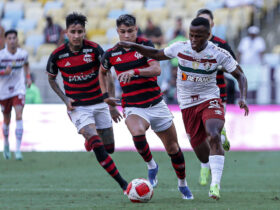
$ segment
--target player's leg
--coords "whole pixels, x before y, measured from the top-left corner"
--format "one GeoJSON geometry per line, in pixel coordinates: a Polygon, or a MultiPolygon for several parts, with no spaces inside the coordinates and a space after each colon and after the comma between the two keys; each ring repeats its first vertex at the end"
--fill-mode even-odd
{"type": "MultiPolygon", "coordinates": [[[[230,149],[230,143],[228,138],[226,132],[225,126],[224,126],[221,133],[221,140],[223,147],[225,151],[229,151],[230,149]]],[[[226,112],[226,102],[223,102],[224,110],[225,114],[226,112]]]]}
{"type": "MultiPolygon", "coordinates": [[[[156,187],[157,183],[157,178],[156,176],[158,172],[158,166],[153,157],[150,150],[145,134],[150,125],[145,119],[138,115],[134,114],[129,114],[131,115],[127,116],[125,122],[130,132],[133,137],[134,144],[138,152],[142,157],[145,162],[147,163],[148,171],[148,178],[153,187],[156,187]]],[[[127,111],[127,107],[125,110],[127,111]]]]}
{"type": "Polygon", "coordinates": [[[127,182],[123,179],[118,170],[114,162],[106,150],[103,143],[98,135],[94,124],[89,124],[80,129],[80,133],[84,136],[86,140],[85,145],[86,150],[89,151],[93,151],[95,154],[96,158],[100,164],[107,172],[113,178],[117,181],[121,188],[125,191],[127,187],[127,182]]]}
{"type": "Polygon", "coordinates": [[[224,150],[221,141],[221,136],[220,134],[222,129],[224,125],[224,121],[220,119],[209,119],[205,121],[205,128],[206,132],[208,135],[208,139],[210,147],[210,151],[209,160],[211,170],[212,178],[211,184],[210,187],[209,196],[215,199],[219,199],[220,197],[219,191],[224,165],[224,161],[225,159],[224,154],[224,150]]]}
{"type": "Polygon", "coordinates": [[[102,141],[107,152],[110,154],[114,153],[115,146],[114,142],[114,138],[113,129],[112,127],[108,128],[102,129],[97,129],[98,134],[100,137],[102,141]]]}
{"type": "Polygon", "coordinates": [[[10,159],[11,157],[11,153],[9,147],[9,127],[11,118],[12,102],[12,98],[0,101],[2,113],[3,113],[3,122],[2,129],[4,137],[4,144],[3,155],[5,159],[10,159]]]}
{"type": "Polygon", "coordinates": [[[182,194],[183,199],[193,199],[193,195],[188,187],[186,179],[185,166],[185,162],[183,154],[179,146],[177,136],[176,130],[173,121],[171,125],[168,129],[160,132],[156,132],[156,133],[159,137],[163,143],[166,150],[171,159],[171,162],[177,176],[178,180],[178,188],[179,190],[182,194]]]}
{"type": "Polygon", "coordinates": [[[14,107],[16,115],[16,128],[15,132],[16,138],[16,142],[15,159],[17,160],[21,160],[23,159],[20,148],[21,146],[22,139],[23,133],[23,122],[22,118],[23,108],[24,106],[20,104],[16,105],[14,107]]]}

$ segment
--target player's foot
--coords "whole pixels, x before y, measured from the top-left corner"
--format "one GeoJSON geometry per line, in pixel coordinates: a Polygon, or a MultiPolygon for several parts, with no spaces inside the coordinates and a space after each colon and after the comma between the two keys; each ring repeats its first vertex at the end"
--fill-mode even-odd
{"type": "Polygon", "coordinates": [[[153,169],[149,169],[148,172],[148,177],[149,181],[154,189],[156,187],[158,182],[157,177],[158,169],[158,165],[155,166],[157,167],[153,169]]]}
{"type": "Polygon", "coordinates": [[[123,188],[122,186],[123,192],[124,193],[122,194],[127,195],[127,191],[128,185],[126,181],[126,184],[123,188]]]}
{"type": "Polygon", "coordinates": [[[210,174],[210,169],[208,168],[201,168],[200,172],[199,183],[200,185],[204,186],[208,184],[208,182],[210,174]]]}
{"type": "Polygon", "coordinates": [[[22,153],[20,151],[16,151],[15,154],[15,159],[18,160],[22,160],[23,158],[22,153]]]}
{"type": "Polygon", "coordinates": [[[11,158],[11,153],[9,149],[9,145],[4,145],[4,149],[3,154],[4,158],[7,160],[11,158]]]}
{"type": "Polygon", "coordinates": [[[219,188],[218,184],[217,184],[213,186],[210,186],[209,194],[209,198],[210,197],[216,200],[219,200],[220,197],[219,188]]]}
{"type": "Polygon", "coordinates": [[[224,138],[224,140],[223,144],[222,144],[225,151],[229,151],[230,149],[230,143],[227,137],[226,131],[225,128],[223,128],[221,134],[221,136],[224,136],[221,138],[224,138]]]}
{"type": "Polygon", "coordinates": [[[193,200],[194,198],[189,188],[187,187],[189,186],[184,186],[182,187],[178,187],[178,189],[182,194],[182,198],[188,200],[193,200]]]}

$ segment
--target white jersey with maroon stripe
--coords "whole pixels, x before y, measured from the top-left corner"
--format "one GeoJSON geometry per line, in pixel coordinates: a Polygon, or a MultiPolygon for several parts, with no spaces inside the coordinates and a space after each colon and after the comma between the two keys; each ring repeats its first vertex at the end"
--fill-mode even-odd
{"type": "Polygon", "coordinates": [[[0,70],[5,70],[7,66],[11,66],[12,68],[12,72],[8,75],[1,75],[0,78],[0,100],[3,100],[18,95],[25,94],[25,81],[24,70],[23,66],[28,62],[28,54],[25,50],[18,48],[15,54],[11,54],[8,50],[7,48],[0,50],[0,70]]]}
{"type": "Polygon", "coordinates": [[[190,41],[183,42],[177,42],[164,49],[165,55],[171,58],[178,58],[177,85],[177,95],[180,107],[182,109],[197,105],[211,99],[216,98],[220,98],[220,94],[218,86],[216,85],[216,81],[217,67],[220,66],[224,67],[229,73],[236,69],[237,63],[229,53],[225,50],[216,46],[216,45],[209,41],[205,49],[200,52],[197,52],[192,49],[190,41]]]}

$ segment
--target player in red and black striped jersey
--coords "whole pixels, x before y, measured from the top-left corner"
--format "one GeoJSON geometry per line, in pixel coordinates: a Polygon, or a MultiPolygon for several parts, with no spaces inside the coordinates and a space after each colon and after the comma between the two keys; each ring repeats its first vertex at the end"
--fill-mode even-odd
{"type": "MultiPolygon", "coordinates": [[[[150,126],[162,141],[171,159],[172,164],[178,178],[178,188],[182,195],[183,199],[193,199],[192,194],[187,185],[185,174],[185,160],[178,143],[176,131],[173,122],[173,117],[165,102],[163,100],[161,90],[157,83],[157,76],[159,76],[161,71],[159,63],[156,60],[145,57],[133,49],[127,49],[118,47],[114,47],[106,51],[103,56],[99,76],[100,85],[103,93],[106,97],[105,102],[113,106],[117,105],[114,97],[107,93],[107,75],[111,67],[115,67],[114,68],[123,91],[122,98],[122,105],[124,109],[125,122],[133,138],[134,143],[137,150],[147,164],[148,170],[148,179],[154,188],[157,184],[157,180],[158,166],[153,157],[150,150],[145,136],[146,132],[150,126]]],[[[118,35],[121,41],[128,41],[135,42],[142,45],[153,47],[153,44],[148,40],[141,38],[137,38],[137,32],[136,19],[131,15],[121,15],[116,22],[118,35]]]]}
{"type": "MultiPolygon", "coordinates": [[[[104,103],[98,79],[100,61],[104,51],[98,44],[84,39],[85,35],[85,23],[88,19],[81,14],[73,13],[66,17],[66,25],[69,42],[64,44],[56,49],[50,56],[47,66],[48,80],[51,87],[62,100],[66,104],[70,118],[77,128],[78,132],[85,137],[85,147],[87,151],[93,151],[100,164],[119,184],[125,193],[127,187],[127,183],[121,176],[113,161],[108,153],[113,153],[114,149],[114,140],[111,116],[116,122],[120,120],[121,116],[115,107],[110,107],[110,113],[108,105],[104,103]],[[57,83],[55,78],[60,70],[63,79],[65,94],[61,89],[57,83]]],[[[113,82],[110,73],[108,82],[113,82]]],[[[114,94],[114,90],[110,90],[110,94],[114,94]]]]}
{"type": "MultiPolygon", "coordinates": [[[[219,70],[218,69],[216,78],[217,84],[220,90],[220,97],[223,103],[225,109],[223,110],[226,110],[226,106],[227,96],[225,78],[223,70],[219,70]]],[[[218,37],[213,35],[210,29],[210,33],[209,40],[218,46],[228,51],[232,56],[236,61],[236,59],[235,55],[233,52],[231,48],[227,43],[226,41],[218,37]]],[[[201,172],[199,181],[201,185],[206,185],[208,180],[208,177],[210,173],[210,168],[209,163],[201,163],[201,172]]],[[[211,10],[205,9],[200,9],[197,13],[197,17],[201,17],[206,18],[209,22],[212,29],[214,25],[213,18],[214,20],[214,18],[211,10]]],[[[227,151],[230,149],[230,144],[227,138],[226,131],[224,127],[221,133],[221,142],[222,140],[224,150],[227,151]]]]}

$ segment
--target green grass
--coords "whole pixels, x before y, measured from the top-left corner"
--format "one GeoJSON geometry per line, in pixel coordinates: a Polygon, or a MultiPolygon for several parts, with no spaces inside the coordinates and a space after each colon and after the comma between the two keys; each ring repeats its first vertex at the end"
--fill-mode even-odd
{"type": "MultiPolygon", "coordinates": [[[[24,161],[4,160],[1,153],[0,164],[0,209],[118,209],[203,209],[280,209],[280,169],[279,164],[280,152],[233,152],[227,153],[225,167],[221,189],[221,198],[218,202],[208,198],[209,187],[198,186],[199,163],[193,152],[184,152],[188,183],[195,197],[193,201],[182,200],[177,188],[177,180],[167,154],[163,152],[152,152],[159,165],[159,185],[154,191],[154,198],[148,204],[139,204],[131,203],[123,194],[117,183],[114,182],[98,164],[92,153],[67,152],[63,153],[49,152],[44,153],[30,152],[24,154],[24,161]]],[[[146,166],[138,154],[134,152],[116,152],[112,156],[122,175],[128,180],[147,176],[146,166]]]]}

